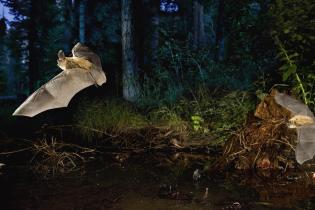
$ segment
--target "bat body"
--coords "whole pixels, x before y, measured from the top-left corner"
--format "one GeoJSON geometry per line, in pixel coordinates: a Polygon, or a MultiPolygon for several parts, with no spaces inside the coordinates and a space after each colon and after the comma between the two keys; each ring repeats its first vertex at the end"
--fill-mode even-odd
{"type": "Polygon", "coordinates": [[[57,64],[63,71],[41,87],[27,98],[15,111],[12,115],[20,115],[32,117],[46,110],[64,107],[67,107],[73,96],[83,89],[94,84],[100,86],[106,82],[106,76],[102,69],[100,58],[88,48],[78,42],[72,50],[73,57],[66,57],[62,51],[58,51],[58,57],[57,64]]]}
{"type": "Polygon", "coordinates": [[[312,159],[315,154],[315,119],[313,114],[307,105],[298,100],[291,97],[285,94],[276,92],[275,99],[277,103],[291,112],[293,116],[289,121],[290,123],[289,128],[296,128],[297,132],[297,138],[298,140],[295,152],[297,162],[302,165],[306,161],[312,159]]]}

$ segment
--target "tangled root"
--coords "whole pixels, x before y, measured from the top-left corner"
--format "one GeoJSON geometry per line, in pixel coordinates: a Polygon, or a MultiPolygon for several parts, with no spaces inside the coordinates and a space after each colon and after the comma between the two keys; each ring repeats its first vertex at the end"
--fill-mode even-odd
{"type": "Polygon", "coordinates": [[[256,117],[251,120],[243,129],[232,137],[224,146],[224,160],[225,164],[230,165],[237,169],[249,169],[253,168],[270,169],[284,169],[295,167],[296,162],[295,159],[296,133],[295,129],[288,128],[287,123],[291,116],[289,112],[275,102],[272,93],[264,99],[257,107],[255,114],[256,117]]]}
{"type": "Polygon", "coordinates": [[[81,170],[86,162],[85,158],[86,154],[95,152],[93,150],[88,148],[84,148],[73,144],[67,144],[62,142],[58,142],[55,138],[51,138],[51,140],[43,139],[38,142],[33,144],[33,149],[34,155],[31,161],[32,168],[35,173],[39,174],[45,178],[53,177],[57,175],[67,174],[76,171],[81,170]]]}

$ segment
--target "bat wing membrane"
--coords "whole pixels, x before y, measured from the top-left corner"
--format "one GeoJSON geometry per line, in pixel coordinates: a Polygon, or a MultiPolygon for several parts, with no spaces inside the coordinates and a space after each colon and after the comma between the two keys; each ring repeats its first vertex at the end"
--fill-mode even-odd
{"type": "Polygon", "coordinates": [[[70,69],[62,72],[53,78],[28,97],[26,101],[20,105],[12,115],[20,115],[32,117],[44,111],[51,109],[64,107],[68,106],[69,103],[76,93],[89,86],[94,84],[94,81],[89,73],[81,69],[78,68],[74,69],[70,69]]]}
{"type": "Polygon", "coordinates": [[[73,56],[77,57],[84,58],[90,61],[93,65],[91,73],[95,79],[95,82],[100,86],[105,83],[107,79],[105,74],[103,70],[102,69],[101,61],[99,56],[88,48],[80,43],[78,43],[73,47],[72,52],[73,56]]]}
{"type": "Polygon", "coordinates": [[[80,43],[78,43],[73,47],[72,52],[72,54],[77,57],[89,59],[88,60],[94,64],[96,68],[102,69],[100,57],[95,53],[89,49],[89,48],[85,46],[80,43]]]}

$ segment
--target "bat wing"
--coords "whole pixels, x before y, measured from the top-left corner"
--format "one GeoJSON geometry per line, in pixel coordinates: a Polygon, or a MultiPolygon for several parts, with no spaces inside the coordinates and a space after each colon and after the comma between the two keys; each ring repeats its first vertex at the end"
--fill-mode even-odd
{"type": "MultiPolygon", "coordinates": [[[[311,123],[313,124],[307,124],[300,126],[296,126],[297,132],[297,140],[298,140],[295,153],[297,162],[301,164],[308,160],[312,159],[315,154],[315,124],[311,123]]],[[[292,116],[304,116],[313,119],[313,123],[315,119],[314,115],[308,107],[307,105],[296,99],[285,94],[276,92],[275,99],[278,104],[287,109],[294,115],[292,116]]]]}
{"type": "Polygon", "coordinates": [[[99,56],[88,48],[88,47],[80,43],[78,43],[73,47],[72,52],[73,56],[83,58],[88,60],[93,64],[91,72],[91,74],[95,80],[98,85],[100,86],[104,83],[106,82],[106,76],[103,70],[102,69],[101,61],[99,56]]]}
{"type": "Polygon", "coordinates": [[[282,93],[276,93],[275,98],[276,102],[283,107],[284,107],[293,113],[293,115],[302,115],[310,117],[314,119],[314,116],[310,109],[309,109],[307,105],[306,105],[300,101],[286,94],[282,93]]]}
{"type": "Polygon", "coordinates": [[[63,71],[48,82],[42,86],[25,100],[16,110],[12,115],[20,115],[32,117],[42,112],[47,110],[56,108],[67,107],[70,101],[74,95],[83,89],[95,83],[94,79],[93,79],[90,74],[91,73],[79,68],[76,68],[63,71]]]}
{"type": "Polygon", "coordinates": [[[95,66],[101,69],[102,69],[100,57],[95,53],[92,51],[86,46],[80,43],[78,43],[73,47],[72,52],[73,56],[87,59],[92,62],[95,66]]]}
{"type": "Polygon", "coordinates": [[[298,139],[298,143],[296,149],[296,159],[299,164],[301,164],[308,160],[312,159],[315,154],[315,126],[314,124],[312,125],[308,125],[302,126],[297,128],[298,139]]]}

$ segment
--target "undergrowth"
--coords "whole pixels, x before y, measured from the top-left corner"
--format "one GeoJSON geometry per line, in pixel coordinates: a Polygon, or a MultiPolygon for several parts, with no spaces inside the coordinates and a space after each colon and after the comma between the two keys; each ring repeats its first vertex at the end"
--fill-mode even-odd
{"type": "Polygon", "coordinates": [[[247,92],[242,91],[226,92],[223,97],[218,95],[212,94],[204,90],[201,90],[194,94],[192,99],[186,98],[181,99],[179,102],[173,105],[166,105],[152,111],[149,116],[151,116],[150,121],[154,123],[158,122],[170,127],[171,129],[184,130],[189,133],[189,137],[194,137],[209,136],[213,137],[209,144],[216,145],[224,143],[236,130],[243,126],[246,121],[249,112],[253,110],[255,106],[255,104],[247,92]]]}
{"type": "Polygon", "coordinates": [[[141,129],[152,127],[173,131],[187,139],[192,138],[209,137],[209,145],[221,145],[238,129],[245,123],[248,113],[253,110],[255,105],[247,92],[240,91],[215,93],[204,90],[200,90],[190,96],[184,97],[173,104],[164,104],[150,111],[143,113],[140,112],[134,107],[127,102],[120,100],[113,99],[109,100],[101,100],[86,102],[82,103],[75,115],[75,122],[79,125],[82,136],[90,141],[94,138],[101,138],[105,134],[114,135],[131,132],[136,132],[141,129]],[[93,130],[103,131],[101,132],[94,132],[93,130]]]}
{"type": "Polygon", "coordinates": [[[112,100],[95,100],[91,101],[87,100],[82,100],[85,101],[79,107],[74,117],[74,121],[79,125],[81,135],[91,141],[94,137],[102,137],[104,133],[115,134],[123,133],[139,128],[143,127],[147,125],[146,118],[136,111],[134,107],[126,102],[121,100],[114,99],[112,100]],[[97,130],[103,132],[93,132],[91,129],[97,130]]]}

